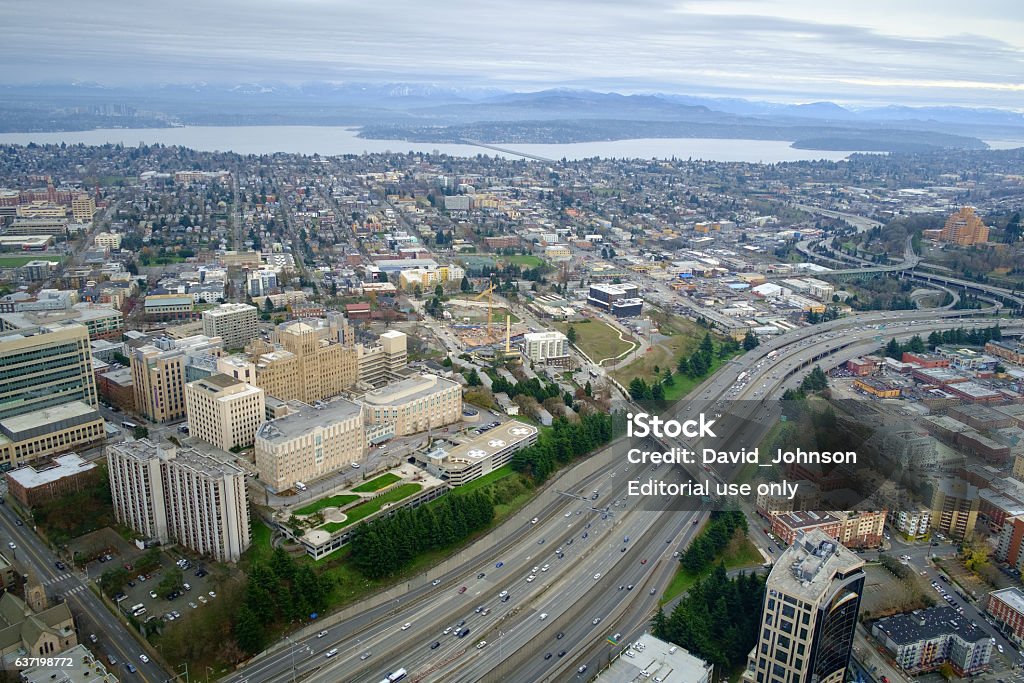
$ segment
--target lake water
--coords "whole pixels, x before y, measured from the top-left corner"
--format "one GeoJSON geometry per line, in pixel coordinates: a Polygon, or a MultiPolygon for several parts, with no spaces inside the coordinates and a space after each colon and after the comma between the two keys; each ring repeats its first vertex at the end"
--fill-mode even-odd
{"type": "MultiPolygon", "coordinates": [[[[312,155],[318,153],[325,156],[371,152],[439,152],[457,156],[494,155],[516,158],[512,155],[477,146],[457,144],[417,143],[398,140],[377,140],[358,138],[356,128],[308,126],[251,126],[247,127],[188,127],[157,129],[112,129],[51,133],[0,133],[0,144],[58,143],[97,145],[116,142],[132,147],[140,143],[178,145],[202,151],[231,151],[241,154],[266,154],[282,152],[312,155]]],[[[496,146],[552,159],[613,158],[690,158],[717,161],[774,162],[821,159],[842,160],[852,152],[793,149],[784,141],[688,138],[640,139],[562,144],[500,144],[496,146]]]]}

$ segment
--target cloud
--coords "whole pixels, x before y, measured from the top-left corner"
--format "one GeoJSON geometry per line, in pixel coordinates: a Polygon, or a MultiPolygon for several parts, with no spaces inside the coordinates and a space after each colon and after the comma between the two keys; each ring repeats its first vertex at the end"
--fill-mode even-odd
{"type": "Polygon", "coordinates": [[[0,51],[8,79],[33,80],[85,80],[114,83],[264,80],[271,81],[351,80],[455,81],[462,84],[530,88],[569,84],[596,87],[613,83],[701,92],[730,92],[795,99],[819,97],[837,99],[922,98],[937,102],[1017,106],[1024,65],[1020,26],[1012,6],[981,2],[977,12],[944,0],[914,15],[872,0],[858,3],[859,14],[806,0],[735,0],[723,2],[679,2],[671,0],[520,0],[514,2],[453,0],[441,3],[404,0],[382,3],[325,0],[184,2],[111,3],[99,0],[53,0],[44,13],[30,3],[0,0],[7,27],[0,51]],[[1000,7],[1011,17],[1000,22],[1000,7]]]}

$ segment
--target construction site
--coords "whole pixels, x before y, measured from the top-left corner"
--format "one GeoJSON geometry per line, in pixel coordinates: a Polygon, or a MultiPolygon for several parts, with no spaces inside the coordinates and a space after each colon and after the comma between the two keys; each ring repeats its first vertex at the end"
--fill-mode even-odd
{"type": "Polygon", "coordinates": [[[517,355],[513,343],[517,341],[528,331],[527,326],[511,313],[504,301],[494,296],[493,286],[471,299],[452,299],[445,303],[445,319],[455,334],[463,348],[469,351],[478,351],[488,347],[493,348],[496,353],[503,352],[509,357],[517,355]]]}

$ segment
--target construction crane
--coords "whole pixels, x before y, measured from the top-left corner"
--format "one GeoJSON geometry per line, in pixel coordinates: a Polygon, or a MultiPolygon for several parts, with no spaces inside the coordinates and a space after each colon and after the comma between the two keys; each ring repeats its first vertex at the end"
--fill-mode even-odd
{"type": "Polygon", "coordinates": [[[487,334],[490,339],[492,331],[492,309],[493,305],[492,292],[496,289],[496,285],[492,283],[487,289],[476,296],[473,300],[478,300],[486,296],[488,304],[487,311],[487,334]]]}

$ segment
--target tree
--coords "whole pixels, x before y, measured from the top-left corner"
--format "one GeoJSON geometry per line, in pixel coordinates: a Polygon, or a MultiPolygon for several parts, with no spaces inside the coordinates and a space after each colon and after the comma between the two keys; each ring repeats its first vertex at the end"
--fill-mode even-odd
{"type": "Polygon", "coordinates": [[[460,286],[460,291],[467,292],[471,291],[472,286],[468,278],[468,276],[464,275],[461,281],[460,286]]]}
{"type": "Polygon", "coordinates": [[[665,401],[665,394],[663,385],[659,382],[655,382],[651,389],[651,394],[653,399],[657,401],[665,401]]]}
{"type": "Polygon", "coordinates": [[[147,428],[143,426],[138,426],[133,429],[132,434],[133,438],[137,440],[142,439],[148,438],[149,433],[147,428]]]}
{"type": "Polygon", "coordinates": [[[584,389],[586,396],[591,397],[593,396],[593,389],[590,381],[588,380],[585,385],[584,389]]]}
{"type": "Polygon", "coordinates": [[[272,301],[269,296],[265,298],[263,309],[265,313],[269,314],[274,311],[274,306],[272,301]]]}
{"type": "Polygon", "coordinates": [[[573,326],[569,326],[569,327],[566,333],[566,336],[570,344],[575,345],[577,340],[577,332],[573,326]]]}
{"type": "Polygon", "coordinates": [[[439,298],[444,296],[444,289],[442,285],[438,284],[435,288],[434,292],[435,296],[439,298]]]}
{"type": "Polygon", "coordinates": [[[755,335],[752,331],[748,331],[745,336],[743,342],[743,349],[746,351],[750,351],[759,346],[760,342],[756,334],[755,335]]]}
{"type": "Polygon", "coordinates": [[[630,395],[632,399],[637,401],[645,399],[650,391],[650,389],[646,383],[642,378],[637,377],[630,382],[629,389],[630,395]]]}
{"type": "Polygon", "coordinates": [[[701,342],[699,347],[702,352],[709,355],[713,353],[714,349],[713,342],[711,337],[710,332],[706,332],[706,333],[701,342]]]}
{"type": "Polygon", "coordinates": [[[247,605],[243,605],[239,610],[236,617],[234,627],[234,634],[239,646],[250,655],[255,654],[263,649],[265,638],[262,623],[247,605]]]}

